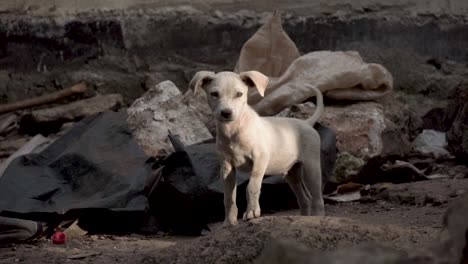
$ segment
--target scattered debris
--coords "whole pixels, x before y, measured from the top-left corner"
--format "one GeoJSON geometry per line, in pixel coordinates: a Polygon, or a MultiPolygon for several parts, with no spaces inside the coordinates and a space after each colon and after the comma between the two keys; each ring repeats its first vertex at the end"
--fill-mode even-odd
{"type": "Polygon", "coordinates": [[[338,186],[336,191],[340,194],[348,193],[357,191],[361,191],[363,188],[367,188],[368,190],[368,186],[365,186],[361,184],[350,182],[346,183],[339,186],[338,186]]]}
{"type": "Polygon", "coordinates": [[[427,176],[421,171],[412,164],[411,163],[399,160],[396,160],[390,164],[388,163],[381,165],[382,172],[383,171],[388,172],[396,170],[400,171],[406,169],[413,171],[416,176],[413,180],[423,180],[427,179],[427,176]]]}
{"type": "Polygon", "coordinates": [[[89,233],[78,226],[78,220],[75,220],[70,226],[63,231],[63,233],[68,237],[66,238],[71,239],[83,236],[89,233]]]}
{"type": "Polygon", "coordinates": [[[87,87],[85,83],[80,83],[73,86],[56,92],[34,98],[26,99],[22,101],[0,105],[0,114],[14,111],[29,108],[40,105],[52,103],[73,95],[82,94],[87,91],[87,87]]]}
{"type": "Polygon", "coordinates": [[[174,151],[168,138],[168,132],[169,130],[181,140],[186,146],[204,141],[213,138],[208,129],[198,117],[197,110],[193,106],[183,104],[184,97],[173,83],[169,81],[165,81],[152,88],[130,106],[127,111],[129,115],[127,121],[138,143],[147,155],[159,157],[167,155],[174,151]]]}
{"type": "Polygon", "coordinates": [[[396,155],[391,155],[387,156],[377,156],[369,159],[366,163],[355,176],[351,176],[349,180],[357,183],[366,184],[372,184],[384,182],[398,183],[402,183],[416,181],[427,180],[426,175],[412,164],[406,161],[409,157],[396,155]]]}
{"type": "Polygon", "coordinates": [[[56,106],[52,108],[39,109],[25,114],[21,116],[20,123],[21,130],[39,132],[52,123],[57,126],[57,130],[61,128],[62,124],[71,121],[78,121],[82,118],[106,111],[114,111],[119,109],[123,104],[123,97],[119,94],[109,94],[107,95],[99,95],[86,99],[73,102],[68,104],[56,106]]]}
{"type": "Polygon", "coordinates": [[[421,134],[417,136],[415,140],[412,142],[414,150],[423,154],[428,154],[432,155],[437,158],[450,156],[450,153],[446,150],[447,144],[446,133],[428,129],[424,129],[421,134]]]}
{"type": "Polygon", "coordinates": [[[360,191],[355,191],[353,192],[341,194],[336,193],[323,196],[325,202],[330,202],[334,203],[339,202],[346,202],[357,201],[361,199],[361,196],[360,191]]]}
{"type": "Polygon", "coordinates": [[[324,198],[325,202],[333,203],[342,202],[348,202],[357,201],[361,199],[363,195],[362,194],[362,193],[364,189],[366,193],[369,190],[370,186],[368,185],[357,184],[352,182],[348,182],[348,183],[338,186],[336,190],[332,193],[325,195],[324,194],[324,198]]]}

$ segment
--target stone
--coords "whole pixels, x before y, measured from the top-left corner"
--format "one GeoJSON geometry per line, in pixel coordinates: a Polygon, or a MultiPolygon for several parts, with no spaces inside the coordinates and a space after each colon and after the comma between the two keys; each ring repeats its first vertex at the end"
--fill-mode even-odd
{"type": "MultiPolygon", "coordinates": [[[[319,122],[335,131],[337,139],[337,146],[338,152],[346,152],[358,158],[367,159],[381,154],[383,149],[383,143],[381,135],[386,128],[383,110],[380,104],[372,102],[366,102],[343,106],[326,106],[323,114],[319,122]]],[[[279,116],[294,117],[294,118],[305,119],[312,115],[315,110],[315,105],[309,102],[302,104],[294,105],[280,113],[279,116]]]]}
{"type": "Polygon", "coordinates": [[[213,138],[208,129],[199,118],[200,113],[192,105],[184,103],[185,97],[171,81],[164,81],[153,87],[141,97],[136,100],[127,110],[128,114],[127,122],[132,130],[136,140],[148,156],[164,156],[174,151],[168,137],[169,130],[174,135],[185,145],[190,145],[204,141],[213,138]]]}
{"type": "Polygon", "coordinates": [[[347,152],[338,153],[337,158],[334,169],[333,178],[329,181],[336,183],[343,183],[347,181],[351,176],[356,175],[365,163],[363,159],[354,156],[347,152]]]}
{"type": "Polygon", "coordinates": [[[420,134],[416,138],[412,143],[414,150],[420,153],[433,156],[437,158],[440,157],[446,157],[451,154],[445,149],[447,145],[446,133],[444,132],[437,131],[430,129],[426,129],[420,134]]]}

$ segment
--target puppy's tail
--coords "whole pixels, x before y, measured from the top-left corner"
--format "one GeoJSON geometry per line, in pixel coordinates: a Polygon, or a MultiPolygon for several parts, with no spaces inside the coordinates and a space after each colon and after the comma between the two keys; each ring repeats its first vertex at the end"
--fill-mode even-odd
{"type": "Polygon", "coordinates": [[[312,126],[316,125],[315,124],[321,116],[323,112],[324,109],[323,98],[322,94],[318,88],[312,85],[306,84],[313,90],[314,90],[316,97],[316,109],[313,115],[305,121],[307,122],[312,126]]]}

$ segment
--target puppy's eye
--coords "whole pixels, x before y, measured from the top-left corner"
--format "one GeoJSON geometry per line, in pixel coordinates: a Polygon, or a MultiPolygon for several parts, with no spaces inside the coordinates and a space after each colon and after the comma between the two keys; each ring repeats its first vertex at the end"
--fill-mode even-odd
{"type": "Polygon", "coordinates": [[[213,97],[218,98],[219,95],[218,92],[212,92],[209,94],[213,97]]]}
{"type": "Polygon", "coordinates": [[[242,92],[237,92],[236,97],[240,97],[244,94],[242,92]]]}

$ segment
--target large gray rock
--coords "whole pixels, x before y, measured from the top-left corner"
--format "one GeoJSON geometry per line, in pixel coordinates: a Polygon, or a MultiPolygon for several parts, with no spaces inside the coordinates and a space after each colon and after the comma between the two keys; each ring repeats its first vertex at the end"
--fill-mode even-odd
{"type": "MultiPolygon", "coordinates": [[[[339,152],[347,152],[356,157],[365,159],[376,156],[381,154],[383,149],[383,143],[381,135],[385,128],[385,120],[382,105],[372,102],[358,103],[346,106],[326,106],[323,114],[319,121],[322,124],[330,128],[336,133],[337,141],[337,148],[339,152]]],[[[306,103],[291,106],[278,115],[283,116],[305,119],[312,115],[315,110],[315,105],[311,103],[306,103]]]]}
{"type": "Polygon", "coordinates": [[[190,145],[204,141],[212,138],[212,136],[207,128],[199,118],[199,111],[189,104],[183,104],[184,97],[176,86],[170,81],[165,81],[153,87],[140,98],[136,100],[128,109],[128,117],[127,121],[134,134],[136,140],[148,156],[164,156],[174,151],[168,137],[169,131],[176,136],[185,145],[190,145]]]}

